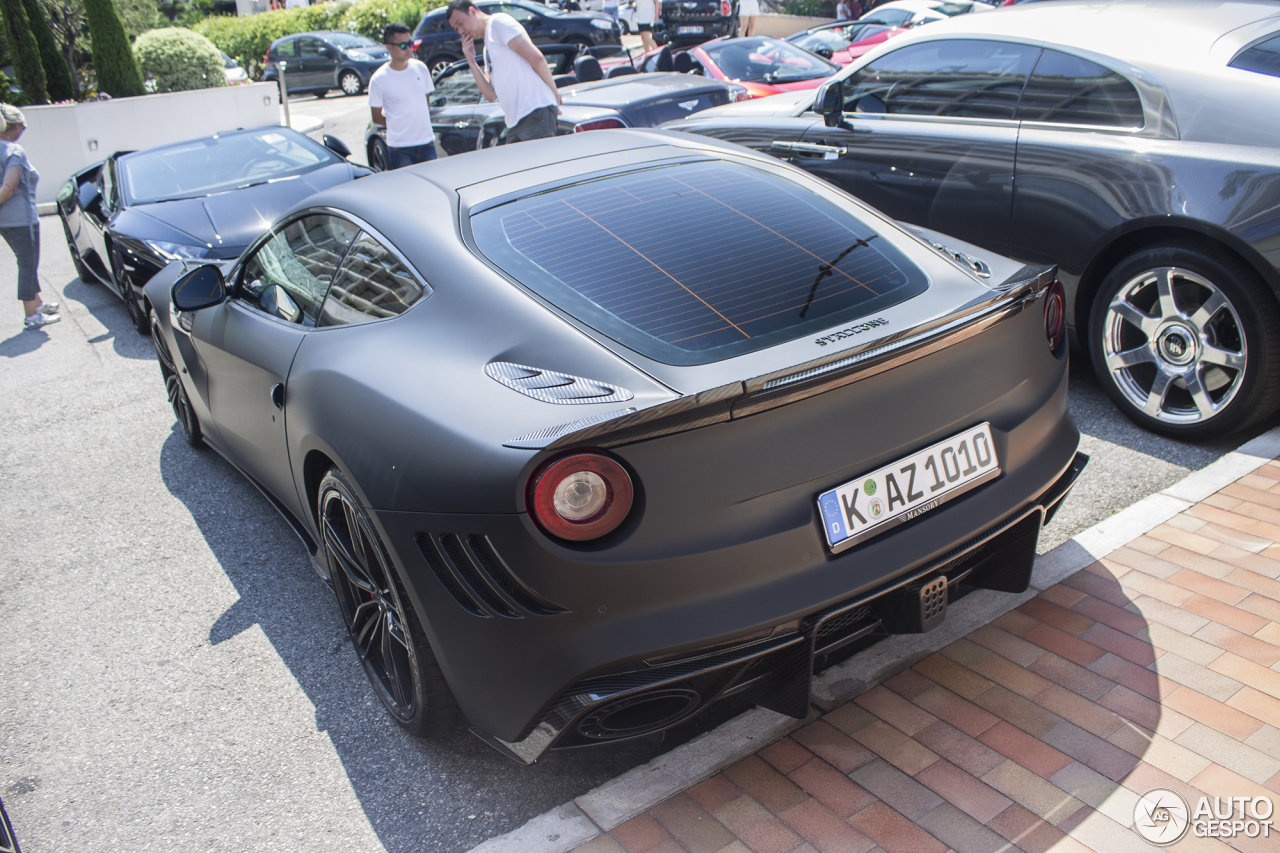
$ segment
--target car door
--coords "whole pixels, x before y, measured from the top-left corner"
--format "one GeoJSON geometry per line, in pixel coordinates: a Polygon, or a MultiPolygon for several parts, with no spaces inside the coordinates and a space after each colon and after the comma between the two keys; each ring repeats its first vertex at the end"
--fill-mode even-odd
{"type": "Polygon", "coordinates": [[[97,196],[85,209],[86,236],[93,252],[100,261],[101,268],[100,272],[114,289],[115,283],[111,273],[112,258],[108,248],[108,236],[111,223],[121,208],[121,198],[118,183],[118,171],[114,157],[107,159],[99,171],[96,183],[97,196]]]}
{"type": "Polygon", "coordinates": [[[1080,277],[1104,236],[1140,214],[1159,215],[1167,211],[1176,181],[1151,154],[1157,147],[1134,137],[1146,124],[1141,97],[1132,82],[1115,71],[1090,60],[1045,47],[1035,67],[1019,104],[1020,129],[1009,256],[1022,260],[1058,263],[1067,278],[1080,277]]]}
{"type": "Polygon", "coordinates": [[[294,38],[279,43],[271,51],[271,61],[277,65],[277,74],[283,72],[287,88],[291,91],[295,88],[306,88],[304,82],[303,68],[298,53],[298,39],[294,38]],[[281,70],[280,63],[284,63],[285,67],[281,70]]]}
{"type": "Polygon", "coordinates": [[[311,88],[324,88],[334,86],[338,59],[336,50],[317,38],[305,36],[298,39],[299,55],[302,67],[300,87],[311,88]]]}
{"type": "Polygon", "coordinates": [[[196,312],[191,331],[193,342],[208,372],[208,405],[225,453],[245,472],[296,515],[302,513],[292,476],[285,432],[289,401],[288,378],[295,354],[320,317],[320,307],[339,263],[358,230],[345,220],[328,214],[312,214],[285,224],[256,247],[233,275],[233,297],[216,307],[196,312]]]}
{"type": "Polygon", "coordinates": [[[436,79],[429,103],[433,128],[445,153],[452,155],[475,150],[477,139],[485,118],[497,111],[497,107],[488,109],[488,103],[484,101],[473,74],[467,65],[458,65],[443,73],[436,79]]]}
{"type": "Polygon", "coordinates": [[[1041,48],[994,40],[956,38],[919,42],[881,56],[842,79],[843,116],[837,128],[815,122],[798,143],[781,140],[781,154],[895,218],[948,233],[1002,253],[1007,252],[1018,127],[1015,117],[1021,90],[1041,48]]]}

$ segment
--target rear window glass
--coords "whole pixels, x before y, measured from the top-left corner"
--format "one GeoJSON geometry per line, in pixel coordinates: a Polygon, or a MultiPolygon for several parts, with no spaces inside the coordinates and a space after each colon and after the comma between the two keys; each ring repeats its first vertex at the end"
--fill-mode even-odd
{"type": "Polygon", "coordinates": [[[753,168],[722,162],[699,162],[616,175],[517,200],[476,214],[471,222],[478,247],[496,265],[546,299],[624,345],[666,364],[702,364],[758,350],[881,310],[924,291],[928,283],[922,271],[847,208],[810,188],[753,168]]]}
{"type": "Polygon", "coordinates": [[[1280,77],[1280,34],[1252,46],[1244,51],[1229,64],[1233,67],[1272,76],[1280,77]]]}
{"type": "Polygon", "coordinates": [[[1141,128],[1144,124],[1144,114],[1139,96],[1132,84],[1119,74],[1091,61],[1046,48],[1039,59],[1023,93],[1017,115],[1020,120],[1090,125],[1141,128]]]}

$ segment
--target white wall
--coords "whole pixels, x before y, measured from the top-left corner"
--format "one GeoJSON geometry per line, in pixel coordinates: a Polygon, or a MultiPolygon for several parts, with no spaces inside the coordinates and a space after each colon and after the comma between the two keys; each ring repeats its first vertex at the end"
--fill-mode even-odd
{"type": "Polygon", "coordinates": [[[20,141],[39,177],[37,204],[53,203],[62,184],[74,173],[118,151],[140,149],[241,128],[280,125],[279,91],[275,82],[254,84],[64,105],[31,106],[23,108],[28,128],[20,141]]]}

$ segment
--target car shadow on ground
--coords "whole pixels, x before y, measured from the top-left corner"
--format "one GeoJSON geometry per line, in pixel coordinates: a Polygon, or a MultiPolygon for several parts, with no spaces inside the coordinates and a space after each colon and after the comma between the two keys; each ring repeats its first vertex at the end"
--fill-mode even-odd
{"type": "Polygon", "coordinates": [[[107,330],[89,339],[89,343],[97,345],[110,340],[116,353],[124,358],[143,359],[155,359],[155,349],[150,337],[138,333],[129,317],[125,303],[117,295],[104,285],[97,283],[87,283],[76,277],[62,287],[64,323],[70,302],[78,302],[107,330]]]}
{"type": "Polygon", "coordinates": [[[548,753],[535,765],[525,767],[499,754],[460,726],[446,738],[426,742],[407,735],[385,714],[368,683],[342,623],[334,597],[312,568],[303,545],[260,493],[215,451],[190,449],[176,428],[161,449],[160,468],[167,489],[186,506],[211,552],[241,597],[209,627],[208,642],[215,647],[257,624],[314,707],[316,730],[327,734],[370,824],[387,851],[464,851],[567,801],[739,713],[743,707],[714,708],[662,740],[642,740],[598,748],[548,753]]]}

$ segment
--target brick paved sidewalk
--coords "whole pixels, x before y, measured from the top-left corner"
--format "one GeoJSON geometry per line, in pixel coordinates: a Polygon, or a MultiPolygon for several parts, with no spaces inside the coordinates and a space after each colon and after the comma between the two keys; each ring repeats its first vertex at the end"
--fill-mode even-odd
{"type": "MultiPolygon", "coordinates": [[[[1152,789],[1167,788],[1182,794],[1194,811],[1200,797],[1263,796],[1280,803],[1280,493],[1279,460],[1265,464],[977,630],[798,730],[576,848],[579,853],[934,853],[1133,851],[1150,849],[1132,827],[1138,798],[1152,789]]],[[[1179,851],[1280,851],[1280,836],[1221,840],[1188,835],[1168,849],[1179,851]]]]}

